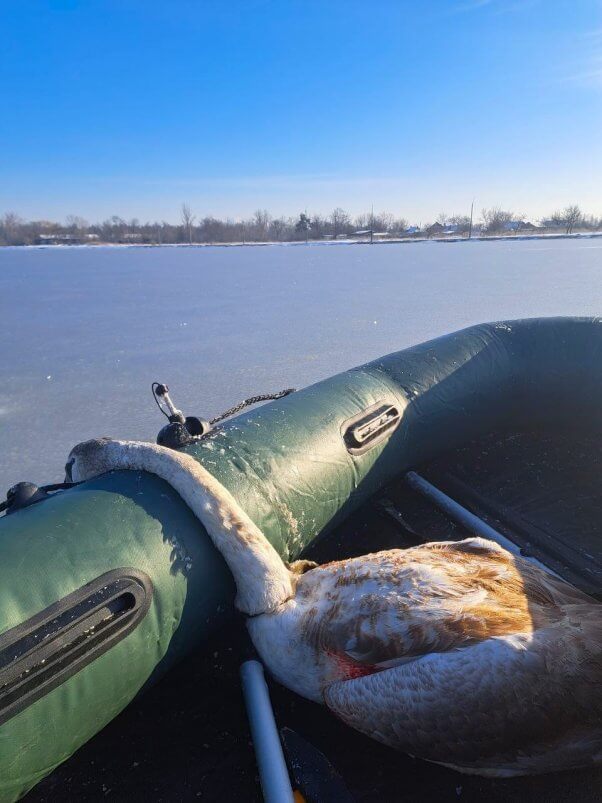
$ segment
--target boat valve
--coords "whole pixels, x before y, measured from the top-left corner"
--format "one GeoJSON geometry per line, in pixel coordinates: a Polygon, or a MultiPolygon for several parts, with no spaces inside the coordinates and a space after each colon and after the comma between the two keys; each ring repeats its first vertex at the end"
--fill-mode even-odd
{"type": "Polygon", "coordinates": [[[77,482],[65,481],[67,482],[38,486],[34,483],[26,482],[20,482],[10,488],[6,495],[6,500],[0,503],[0,513],[4,512],[8,515],[21,509],[51,498],[57,491],[61,491],[75,486],[81,484],[77,482]]]}
{"type": "Polygon", "coordinates": [[[190,443],[196,438],[206,435],[212,428],[211,424],[206,420],[193,416],[185,416],[174,404],[169,394],[169,386],[155,381],[152,385],[153,396],[160,410],[168,419],[169,423],[162,428],[157,437],[157,444],[175,449],[180,448],[190,443]]]}
{"type": "Polygon", "coordinates": [[[7,514],[13,513],[17,510],[31,505],[49,498],[49,494],[45,490],[30,482],[19,482],[8,490],[4,506],[7,514]]]}

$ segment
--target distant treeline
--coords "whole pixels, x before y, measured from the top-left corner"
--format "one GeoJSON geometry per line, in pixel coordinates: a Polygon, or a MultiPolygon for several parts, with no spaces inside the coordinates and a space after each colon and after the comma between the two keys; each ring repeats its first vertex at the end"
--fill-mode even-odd
{"type": "Polygon", "coordinates": [[[259,210],[248,220],[221,220],[210,216],[198,217],[187,204],[182,204],[179,223],[159,222],[142,222],[135,218],[128,220],[115,216],[101,223],[91,223],[78,216],[69,216],[64,223],[43,220],[27,221],[12,212],[5,213],[0,219],[0,245],[26,245],[67,243],[136,243],[145,244],[277,242],[346,238],[413,238],[482,235],[510,235],[522,232],[549,232],[602,231],[602,218],[584,214],[576,204],[536,222],[526,220],[525,216],[497,207],[483,209],[479,220],[473,220],[467,215],[448,215],[443,213],[432,223],[410,225],[407,220],[386,212],[375,214],[369,212],[354,218],[338,207],[329,215],[300,213],[297,218],[274,217],[266,210],[259,210]]]}

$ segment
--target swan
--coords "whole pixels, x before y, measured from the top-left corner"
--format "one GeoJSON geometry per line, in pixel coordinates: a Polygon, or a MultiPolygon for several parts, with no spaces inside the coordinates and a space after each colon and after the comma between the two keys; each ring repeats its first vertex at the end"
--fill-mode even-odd
{"type": "Polygon", "coordinates": [[[249,634],[266,667],[279,682],[302,696],[324,705],[351,727],[393,748],[465,773],[502,778],[588,766],[602,762],[602,608],[592,597],[490,541],[475,537],[456,542],[436,542],[402,550],[389,550],[321,565],[301,561],[288,566],[226,488],[191,456],[153,444],[99,439],[78,444],[70,453],[67,469],[73,481],[86,480],[114,469],[143,470],[159,476],[173,487],[201,521],[232,572],[237,587],[236,607],[246,615],[249,634]]]}

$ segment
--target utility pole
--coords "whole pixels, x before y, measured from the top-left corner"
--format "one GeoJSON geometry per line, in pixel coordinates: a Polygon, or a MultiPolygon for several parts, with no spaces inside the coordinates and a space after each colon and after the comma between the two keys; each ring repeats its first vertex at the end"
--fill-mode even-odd
{"type": "Polygon", "coordinates": [[[470,220],[469,229],[468,239],[471,239],[472,235],[473,221],[473,219],[474,197],[471,204],[470,220]]]}
{"type": "Polygon", "coordinates": [[[373,244],[373,234],[374,222],[373,207],[373,203],[371,206],[371,212],[370,233],[370,244],[373,244]]]}

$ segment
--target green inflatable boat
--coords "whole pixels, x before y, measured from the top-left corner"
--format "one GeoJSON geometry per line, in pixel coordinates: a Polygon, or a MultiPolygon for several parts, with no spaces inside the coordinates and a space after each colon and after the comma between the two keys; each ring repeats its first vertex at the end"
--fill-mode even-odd
{"type": "MultiPolygon", "coordinates": [[[[312,548],[317,556],[330,540],[341,553],[353,542],[356,552],[383,546],[371,533],[388,532],[389,545],[402,546],[439,537],[459,538],[484,526],[511,548],[523,552],[597,597],[602,590],[600,456],[602,424],[602,319],[553,318],[502,322],[475,326],[378,359],[230,420],[184,447],[229,489],[286,560],[312,548]]],[[[0,517],[0,800],[16,800],[102,728],[140,692],[207,639],[231,615],[234,589],[230,574],[200,524],[176,493],[156,476],[132,472],[116,472],[54,494],[0,517]]]]}

